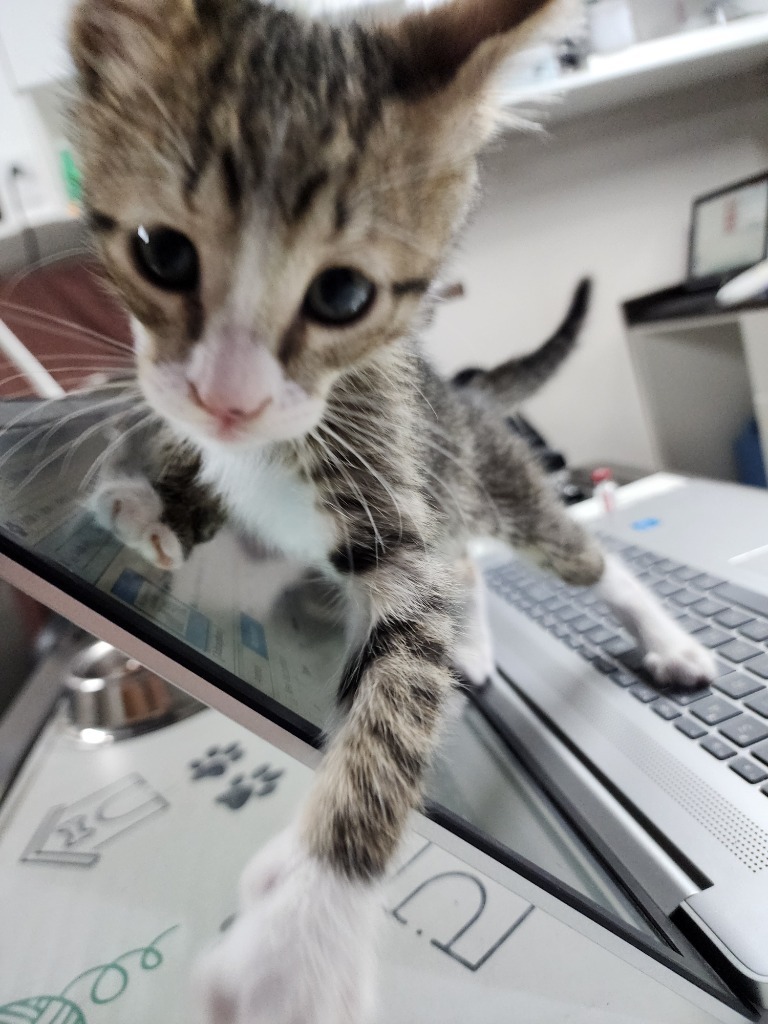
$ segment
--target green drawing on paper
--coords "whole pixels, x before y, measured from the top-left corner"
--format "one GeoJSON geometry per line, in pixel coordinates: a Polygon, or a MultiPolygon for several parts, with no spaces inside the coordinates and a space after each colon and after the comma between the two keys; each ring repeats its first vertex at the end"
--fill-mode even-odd
{"type": "Polygon", "coordinates": [[[112,1003],[124,993],[130,982],[130,967],[146,971],[152,971],[160,967],[164,959],[157,945],[161,940],[180,926],[176,925],[166,930],[150,941],[147,946],[129,950],[108,963],[91,968],[77,976],[63,988],[59,995],[48,995],[25,998],[0,1006],[0,1024],[55,1024],[87,1024],[87,1017],[82,1007],[66,995],[71,990],[85,982],[85,997],[82,1001],[88,1001],[97,1006],[112,1003]],[[137,957],[138,961],[126,966],[123,962],[137,957]]]}

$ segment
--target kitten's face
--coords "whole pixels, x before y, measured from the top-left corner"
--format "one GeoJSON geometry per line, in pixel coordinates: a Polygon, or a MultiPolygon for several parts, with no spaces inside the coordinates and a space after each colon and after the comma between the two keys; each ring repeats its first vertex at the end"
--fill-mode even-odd
{"type": "Polygon", "coordinates": [[[110,277],[133,315],[139,377],[148,401],[184,434],[197,442],[246,447],[304,435],[319,423],[334,382],[378,351],[409,332],[472,188],[478,117],[474,102],[407,84],[389,36],[313,25],[248,0],[157,0],[83,0],[72,38],[81,81],[78,115],[88,208],[110,277]],[[165,16],[159,32],[158,7],[165,16]]]}

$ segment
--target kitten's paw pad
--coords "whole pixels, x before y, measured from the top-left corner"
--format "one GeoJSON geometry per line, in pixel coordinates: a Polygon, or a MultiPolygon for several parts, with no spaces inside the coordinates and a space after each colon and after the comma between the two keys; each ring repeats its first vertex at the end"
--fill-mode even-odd
{"type": "Polygon", "coordinates": [[[657,684],[661,686],[675,686],[689,688],[704,687],[715,679],[715,662],[712,653],[684,633],[675,643],[668,645],[666,649],[650,651],[644,658],[644,666],[657,684]]]}
{"type": "Polygon", "coordinates": [[[242,879],[242,910],[215,947],[198,961],[195,980],[201,995],[205,1024],[340,1024],[364,1024],[372,1010],[372,971],[375,923],[380,911],[375,888],[346,880],[307,855],[292,836],[282,836],[250,863],[242,879]]]}
{"type": "Polygon", "coordinates": [[[183,548],[176,534],[165,524],[161,522],[162,508],[161,500],[148,481],[142,478],[125,478],[107,482],[99,486],[90,499],[90,506],[98,523],[110,531],[125,545],[137,551],[150,563],[164,570],[174,570],[181,566],[184,560],[183,548]]]}

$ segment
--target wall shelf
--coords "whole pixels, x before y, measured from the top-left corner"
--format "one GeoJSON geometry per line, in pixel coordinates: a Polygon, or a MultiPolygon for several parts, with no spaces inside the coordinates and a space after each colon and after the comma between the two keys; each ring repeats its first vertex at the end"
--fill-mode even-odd
{"type": "Polygon", "coordinates": [[[638,44],[616,54],[590,57],[587,68],[556,78],[525,85],[516,85],[510,80],[503,86],[505,103],[509,106],[527,108],[548,105],[548,122],[555,121],[627,105],[640,99],[661,95],[667,92],[768,67],[768,14],[742,18],[725,25],[710,26],[638,44]]]}

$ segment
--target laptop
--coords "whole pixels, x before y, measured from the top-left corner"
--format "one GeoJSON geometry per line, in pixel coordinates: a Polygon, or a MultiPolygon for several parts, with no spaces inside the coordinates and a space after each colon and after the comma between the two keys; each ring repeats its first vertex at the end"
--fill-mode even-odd
{"type": "MultiPolygon", "coordinates": [[[[466,806],[450,805],[451,792],[439,793],[429,812],[434,821],[507,871],[512,870],[561,902],[577,929],[589,929],[644,971],[689,997],[693,985],[721,1021],[757,1020],[766,989],[763,859],[768,857],[768,795],[733,771],[655,711],[660,695],[640,701],[630,653],[592,647],[596,633],[572,647],[550,631],[551,622],[506,595],[507,577],[522,568],[508,550],[488,546],[477,554],[486,576],[500,672],[486,690],[469,696],[491,730],[469,759],[466,746],[448,755],[455,791],[463,789],[466,806]],[[531,785],[543,782],[556,813],[539,822],[557,850],[588,843],[589,852],[572,861],[572,879],[564,881],[518,848],[505,816],[504,777],[514,787],[519,774],[509,768],[520,757],[532,764],[531,785]],[[498,764],[491,807],[489,792],[478,800],[482,763],[498,764]],[[592,880],[597,867],[611,877],[615,895],[600,903],[592,880]],[[625,673],[620,684],[606,669],[625,673]]],[[[101,463],[109,440],[109,416],[131,411],[111,392],[53,402],[23,401],[0,402],[0,576],[304,763],[316,764],[322,729],[332,714],[344,662],[343,623],[314,614],[325,597],[308,593],[304,566],[245,550],[240,539],[225,532],[201,547],[173,577],[148,565],[96,525],[82,501],[82,488],[101,463]]],[[[635,484],[619,493],[627,504],[609,521],[594,520],[609,544],[652,551],[654,557],[768,596],[759,549],[767,544],[768,498],[758,492],[662,477],[648,494],[635,484]],[[752,555],[735,564],[719,537],[738,529],[738,555],[752,555]],[[700,513],[710,508],[711,539],[700,513]]],[[[544,580],[524,584],[532,599],[544,580]]],[[[679,717],[699,721],[687,708],[679,717]]],[[[573,514],[588,514],[589,502],[573,514]]]]}
{"type": "Polygon", "coordinates": [[[572,807],[580,808],[600,835],[607,855],[617,858],[688,935],[697,934],[716,961],[764,1007],[768,1004],[768,491],[660,474],[622,489],[616,511],[604,513],[593,499],[575,512],[609,549],[628,562],[685,629],[713,650],[719,676],[707,691],[658,691],[644,675],[636,647],[591,591],[580,592],[542,574],[495,545],[480,545],[477,556],[485,577],[498,674],[477,699],[508,740],[572,807]]]}

